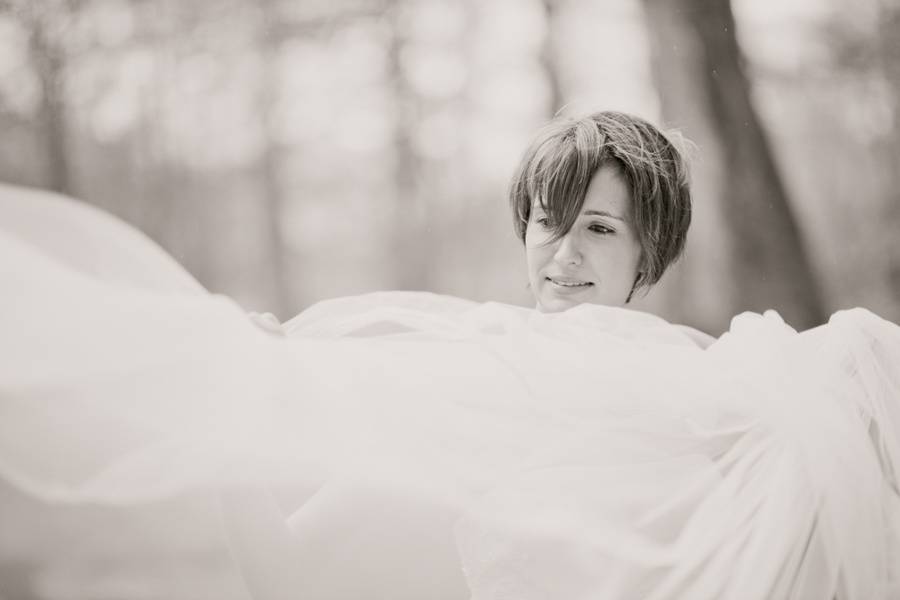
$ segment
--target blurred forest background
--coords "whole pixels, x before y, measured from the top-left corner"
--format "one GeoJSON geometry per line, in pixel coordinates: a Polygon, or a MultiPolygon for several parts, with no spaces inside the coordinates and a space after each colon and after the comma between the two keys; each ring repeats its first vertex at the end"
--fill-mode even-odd
{"type": "MultiPolygon", "coordinates": [[[[232,296],[249,310],[272,311],[285,320],[320,299],[383,289],[414,289],[529,305],[523,250],[513,234],[505,190],[514,167],[535,130],[554,115],[617,108],[679,129],[694,142],[695,215],[687,255],[638,306],[719,335],[737,311],[776,308],[799,329],[820,323],[835,309],[860,305],[900,322],[900,0],[393,0],[0,0],[0,181],[59,191],[108,210],[143,230],[184,264],[208,289],[232,296]]],[[[198,544],[216,527],[207,503],[194,499],[177,506],[191,516],[179,533],[158,527],[172,505],[123,512],[115,527],[101,526],[90,506],[43,511],[12,491],[4,489],[0,515],[0,598],[239,598],[242,594],[223,550],[198,544]]]]}
{"type": "Polygon", "coordinates": [[[108,210],[148,233],[211,290],[232,296],[249,310],[275,312],[283,321],[320,299],[384,289],[426,290],[477,299],[530,305],[522,248],[513,236],[505,192],[510,174],[534,131],[553,115],[624,109],[680,130],[695,143],[695,221],[686,258],[638,306],[718,335],[737,311],[776,308],[797,328],[820,323],[837,308],[863,305],[896,322],[900,319],[900,5],[897,0],[637,0],[0,0],[0,181],[54,189],[108,210]]]}

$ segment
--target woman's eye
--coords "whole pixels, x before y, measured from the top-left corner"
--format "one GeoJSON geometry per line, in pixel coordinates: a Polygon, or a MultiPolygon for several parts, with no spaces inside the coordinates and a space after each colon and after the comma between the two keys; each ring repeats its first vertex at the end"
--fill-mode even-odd
{"type": "Polygon", "coordinates": [[[553,227],[549,217],[546,216],[536,217],[535,222],[545,229],[549,229],[553,227]]]}
{"type": "Polygon", "coordinates": [[[589,226],[589,230],[596,233],[606,235],[616,233],[613,229],[604,225],[595,223],[589,226]]]}

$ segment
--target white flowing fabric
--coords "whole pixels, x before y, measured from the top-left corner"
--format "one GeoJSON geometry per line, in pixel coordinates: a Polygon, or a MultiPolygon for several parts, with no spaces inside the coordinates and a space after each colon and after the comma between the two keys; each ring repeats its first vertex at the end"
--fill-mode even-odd
{"type": "MultiPolygon", "coordinates": [[[[392,598],[415,597],[402,577],[386,573],[400,564],[411,582],[422,565],[439,559],[465,577],[461,592],[475,599],[819,599],[866,600],[900,598],[900,328],[861,309],[836,313],[827,325],[798,335],[774,314],[737,316],[727,334],[704,352],[679,329],[654,316],[617,308],[586,306],[550,316],[502,304],[482,304],[427,294],[383,293],[319,303],[287,324],[287,340],[264,333],[229,299],[208,294],[168,256],[132,229],[100,213],[65,200],[0,188],[0,476],[40,498],[61,502],[138,503],[203,487],[236,484],[301,483],[311,496],[291,520],[309,565],[333,597],[355,597],[346,581],[356,580],[361,590],[396,585],[392,598]]],[[[433,581],[432,598],[460,597],[454,582],[433,581]]]]}

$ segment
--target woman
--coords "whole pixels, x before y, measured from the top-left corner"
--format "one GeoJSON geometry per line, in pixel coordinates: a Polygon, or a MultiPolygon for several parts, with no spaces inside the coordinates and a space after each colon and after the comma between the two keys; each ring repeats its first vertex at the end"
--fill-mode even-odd
{"type": "MultiPolygon", "coordinates": [[[[282,597],[501,598],[891,598],[897,596],[900,490],[900,330],[863,310],[836,314],[826,327],[798,335],[774,315],[738,317],[730,333],[703,352],[684,331],[650,315],[621,308],[636,289],[656,281],[680,251],[689,215],[682,162],[656,130],[633,118],[605,113],[539,139],[523,163],[512,193],[539,311],[425,295],[386,294],[324,302],[286,324],[287,339],[264,335],[231,302],[185,287],[180,270],[125,235],[103,235],[132,250],[135,263],[160,275],[129,282],[127,268],[97,276],[53,241],[49,251],[15,226],[40,208],[0,197],[0,269],[9,288],[0,299],[1,476],[43,498],[61,501],[138,502],[201,487],[300,484],[307,496],[287,527],[267,495],[223,493],[226,521],[252,592],[259,600],[282,597]]],[[[93,217],[71,215],[93,241],[105,230],[93,217]]]]}
{"type": "Polygon", "coordinates": [[[691,199],[686,160],[670,138],[651,124],[639,118],[617,112],[601,112],[578,119],[561,119],[549,124],[529,147],[513,179],[510,194],[517,234],[526,246],[530,282],[539,310],[553,313],[585,302],[619,307],[629,302],[637,289],[655,284],[683,251],[691,218],[691,199]]]}
{"type": "MultiPolygon", "coordinates": [[[[638,289],[652,287],[683,251],[691,216],[691,201],[686,160],[671,138],[643,119],[617,112],[601,112],[576,119],[560,118],[544,128],[526,151],[509,187],[515,230],[525,247],[530,286],[539,312],[560,312],[584,303],[616,307],[626,305],[638,289]]],[[[262,494],[226,495],[223,499],[235,551],[256,598],[276,598],[286,588],[316,598],[376,596],[465,598],[469,595],[455,556],[452,526],[459,514],[438,501],[390,493],[371,483],[330,483],[291,517],[292,538],[283,530],[274,501],[262,494]],[[369,576],[340,577],[340,570],[364,563],[369,576]],[[313,573],[297,565],[320,565],[313,573]],[[339,565],[336,571],[323,570],[322,565],[339,565]],[[416,586],[409,571],[419,574],[416,586]],[[380,581],[381,592],[372,589],[380,581]]],[[[310,315],[301,315],[287,327],[292,335],[307,335],[302,324],[310,315]]],[[[681,328],[699,344],[707,345],[713,339],[689,328],[681,328]]],[[[269,314],[256,319],[265,328],[279,327],[269,314]]]]}
{"type": "MultiPolygon", "coordinates": [[[[691,220],[691,197],[688,168],[678,133],[665,133],[641,118],[617,112],[600,112],[577,119],[561,118],[547,125],[528,148],[511,182],[510,198],[517,235],[525,246],[530,285],[538,311],[557,312],[584,303],[612,306],[626,306],[639,289],[649,289],[682,254],[691,220]]],[[[685,326],[684,331],[705,348],[714,338],[685,326]]]]}

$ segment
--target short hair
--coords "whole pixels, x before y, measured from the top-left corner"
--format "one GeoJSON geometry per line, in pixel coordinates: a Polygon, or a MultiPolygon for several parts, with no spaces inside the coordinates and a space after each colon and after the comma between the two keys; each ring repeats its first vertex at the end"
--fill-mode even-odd
{"type": "Polygon", "coordinates": [[[632,199],[631,214],[642,250],[640,273],[633,289],[649,287],[658,282],[667,268],[678,259],[683,252],[691,219],[691,193],[684,139],[676,132],[664,132],[644,119],[619,112],[605,111],[578,118],[564,117],[556,119],[543,128],[526,151],[512,179],[509,195],[517,236],[524,242],[533,204],[537,199],[553,227],[552,241],[558,240],[568,232],[581,212],[588,187],[595,173],[604,165],[615,165],[630,189],[632,199]]]}

